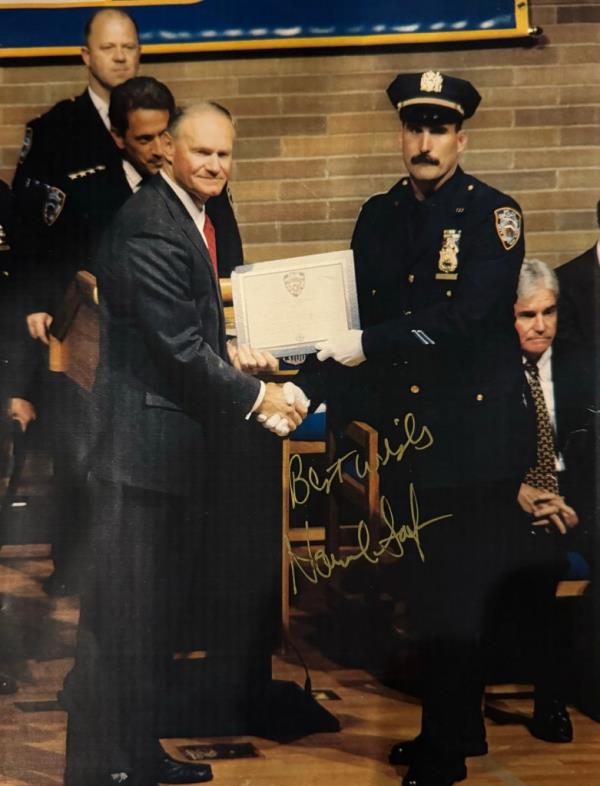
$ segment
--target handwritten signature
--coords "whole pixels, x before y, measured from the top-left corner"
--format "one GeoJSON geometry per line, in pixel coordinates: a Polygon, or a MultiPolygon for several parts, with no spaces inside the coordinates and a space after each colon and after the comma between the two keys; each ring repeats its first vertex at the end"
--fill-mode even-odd
{"type": "Polygon", "coordinates": [[[404,440],[396,446],[392,446],[387,436],[382,439],[383,453],[376,456],[375,466],[370,466],[369,462],[363,459],[356,448],[351,450],[338,458],[324,470],[322,476],[310,465],[305,473],[301,454],[292,454],[289,463],[290,495],[293,508],[306,503],[312,491],[330,493],[333,483],[343,483],[343,467],[348,462],[352,463],[357,477],[363,479],[370,473],[376,472],[393,460],[400,463],[409,447],[421,452],[430,447],[435,440],[428,426],[417,427],[414,413],[407,413],[402,421],[398,418],[392,419],[395,426],[402,424],[404,432],[404,440]]]}
{"type": "MultiPolygon", "coordinates": [[[[424,563],[425,557],[420,538],[421,531],[430,525],[445,519],[451,518],[453,514],[445,514],[433,517],[424,521],[420,521],[419,505],[414,485],[409,483],[410,523],[396,526],[390,503],[384,495],[380,500],[380,510],[381,522],[387,529],[387,533],[379,539],[377,545],[371,546],[371,533],[363,519],[358,523],[357,538],[358,553],[343,557],[328,553],[321,547],[314,551],[308,533],[306,538],[307,556],[303,556],[293,551],[286,536],[286,546],[290,561],[293,595],[297,594],[297,572],[313,584],[330,577],[336,568],[347,569],[350,564],[359,560],[364,560],[371,564],[377,564],[385,553],[398,560],[405,555],[405,542],[413,541],[420,558],[424,563]]],[[[304,524],[308,530],[308,521],[304,524]]]]}

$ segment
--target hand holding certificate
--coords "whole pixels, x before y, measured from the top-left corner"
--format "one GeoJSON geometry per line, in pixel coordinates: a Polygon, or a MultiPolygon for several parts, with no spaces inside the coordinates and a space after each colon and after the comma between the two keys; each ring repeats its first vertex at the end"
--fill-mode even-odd
{"type": "Polygon", "coordinates": [[[237,337],[240,344],[249,344],[253,349],[267,350],[277,357],[316,352],[316,345],[336,334],[360,327],[352,251],[347,250],[313,255],[238,267],[232,274],[233,295],[236,320],[237,337]]]}

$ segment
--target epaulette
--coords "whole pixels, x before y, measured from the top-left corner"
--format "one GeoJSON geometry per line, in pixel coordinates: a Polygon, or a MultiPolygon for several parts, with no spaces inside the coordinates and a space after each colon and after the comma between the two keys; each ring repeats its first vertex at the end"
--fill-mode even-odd
{"type": "Polygon", "coordinates": [[[93,167],[81,170],[68,174],[68,178],[71,180],[75,180],[81,178],[106,170],[106,165],[100,164],[93,167]]]}

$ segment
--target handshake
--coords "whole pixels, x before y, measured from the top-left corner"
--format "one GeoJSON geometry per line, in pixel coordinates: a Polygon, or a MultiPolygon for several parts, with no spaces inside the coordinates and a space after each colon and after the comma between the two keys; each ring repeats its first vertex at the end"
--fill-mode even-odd
{"type": "Polygon", "coordinates": [[[285,437],[299,426],[307,415],[310,402],[300,388],[291,382],[287,382],[282,386],[272,383],[267,383],[263,399],[256,411],[256,419],[266,428],[281,437],[285,437]]]}
{"type": "MultiPolygon", "coordinates": [[[[302,423],[307,414],[310,402],[300,388],[291,382],[287,382],[282,385],[267,383],[262,401],[255,411],[256,419],[266,428],[281,437],[285,437],[302,423]]],[[[253,349],[248,345],[238,345],[236,339],[231,339],[227,344],[230,361],[238,370],[254,375],[264,372],[275,372],[278,368],[278,361],[270,352],[253,349]]]]}

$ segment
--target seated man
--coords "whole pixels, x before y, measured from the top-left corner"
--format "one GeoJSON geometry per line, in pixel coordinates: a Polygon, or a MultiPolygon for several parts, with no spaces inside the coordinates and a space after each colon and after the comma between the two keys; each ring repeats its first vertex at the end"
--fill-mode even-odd
{"type": "Polygon", "coordinates": [[[540,260],[525,260],[520,273],[515,308],[515,325],[520,341],[525,369],[536,417],[537,439],[537,459],[524,478],[519,491],[518,500],[524,516],[524,538],[521,563],[509,583],[498,595],[504,615],[526,608],[524,633],[533,659],[533,676],[535,683],[535,707],[531,731],[534,736],[552,742],[569,742],[572,738],[572,728],[564,702],[565,693],[563,659],[559,653],[561,642],[554,617],[556,606],[554,599],[556,587],[565,570],[565,540],[555,535],[567,535],[570,529],[578,524],[579,517],[572,505],[577,497],[574,479],[581,480],[582,467],[572,452],[573,438],[587,432],[592,389],[586,377],[590,369],[579,347],[564,341],[555,341],[558,318],[557,309],[559,286],[555,272],[540,260]]]}

